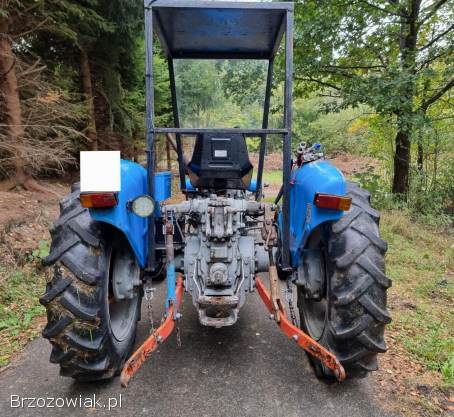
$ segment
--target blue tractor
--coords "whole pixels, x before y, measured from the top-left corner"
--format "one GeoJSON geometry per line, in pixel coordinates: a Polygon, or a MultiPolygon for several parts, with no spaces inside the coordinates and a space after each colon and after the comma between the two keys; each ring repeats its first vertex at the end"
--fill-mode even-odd
{"type": "Polygon", "coordinates": [[[386,308],[386,292],[392,283],[385,275],[384,255],[388,245],[379,237],[379,213],[371,207],[369,193],[345,179],[341,172],[325,160],[319,145],[300,144],[292,160],[292,46],[294,5],[290,2],[222,2],[158,0],[145,0],[147,121],[147,167],[121,160],[121,191],[81,193],[78,183],[60,203],[61,214],[51,231],[52,239],[51,252],[46,261],[55,271],[40,302],[47,308],[48,323],[42,334],[52,345],[51,362],[59,364],[62,375],[85,381],[104,379],[120,375],[124,386],[153,350],[169,336],[181,317],[182,292],[188,293],[202,325],[219,328],[234,325],[249,294],[257,291],[269,311],[270,316],[287,336],[307,351],[318,378],[329,380],[362,377],[377,368],[377,354],[385,352],[384,327],[391,320],[386,308]],[[186,128],[180,126],[174,71],[175,59],[255,59],[269,62],[262,129],[222,128],[186,128]],[[174,120],[174,127],[156,127],[154,123],[153,79],[153,47],[155,33],[168,60],[174,120]],[[153,279],[167,280],[166,313],[159,327],[133,352],[142,299],[151,304],[153,279]],[[262,178],[267,140],[270,135],[281,136],[283,152],[283,184],[275,203],[264,202],[262,178]],[[155,172],[155,138],[161,134],[173,137],[178,157],[181,203],[165,203],[171,194],[171,172],[155,172]],[[281,43],[285,65],[284,119],[281,128],[268,128],[274,62],[281,43]],[[260,149],[256,177],[248,155],[246,137],[260,137],[260,149]],[[182,141],[188,137],[196,137],[192,156],[184,155],[182,141]],[[291,296],[283,299],[281,285],[291,296]]]}

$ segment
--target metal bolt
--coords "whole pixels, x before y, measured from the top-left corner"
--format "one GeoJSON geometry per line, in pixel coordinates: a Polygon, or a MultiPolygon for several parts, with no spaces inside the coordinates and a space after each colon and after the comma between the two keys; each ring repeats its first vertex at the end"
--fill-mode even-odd
{"type": "Polygon", "coordinates": [[[156,339],[158,343],[162,343],[163,341],[163,340],[162,336],[158,335],[156,339]]]}
{"type": "Polygon", "coordinates": [[[292,336],[292,339],[296,342],[298,342],[299,338],[300,337],[296,334],[292,336]]]}
{"type": "Polygon", "coordinates": [[[274,320],[275,319],[274,314],[270,314],[269,317],[270,320],[274,320]]]}

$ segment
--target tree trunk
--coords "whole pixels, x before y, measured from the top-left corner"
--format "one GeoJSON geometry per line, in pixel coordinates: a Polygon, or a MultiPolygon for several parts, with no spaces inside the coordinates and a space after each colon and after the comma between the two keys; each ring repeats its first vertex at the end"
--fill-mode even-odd
{"type": "Polygon", "coordinates": [[[87,136],[90,142],[89,147],[90,150],[94,151],[98,150],[98,143],[94,105],[94,100],[90,64],[88,54],[84,48],[80,48],[80,68],[83,94],[86,102],[88,119],[87,136]]]}
{"type": "Polygon", "coordinates": [[[409,183],[410,149],[410,138],[408,133],[404,131],[398,131],[396,138],[396,149],[394,159],[394,172],[392,192],[395,194],[406,195],[408,191],[409,183]]]}
{"type": "Polygon", "coordinates": [[[418,139],[418,147],[417,164],[417,168],[419,173],[421,174],[423,173],[424,153],[423,145],[422,140],[422,135],[420,135],[420,137],[418,139]]]}
{"type": "Polygon", "coordinates": [[[4,118],[3,120],[7,127],[8,139],[16,150],[14,155],[14,173],[12,177],[4,181],[0,181],[0,191],[8,191],[14,188],[18,185],[22,185],[28,190],[55,194],[55,193],[40,185],[26,172],[26,160],[22,150],[21,144],[24,133],[22,121],[22,112],[18,85],[15,65],[16,59],[12,49],[11,38],[7,35],[9,32],[9,25],[7,19],[0,19],[0,92],[3,97],[3,108],[4,118]]]}
{"type": "MultiPolygon", "coordinates": [[[[22,116],[20,100],[16,73],[15,64],[16,59],[12,51],[11,40],[7,35],[2,35],[8,33],[8,23],[4,18],[0,22],[0,51],[0,74],[2,78],[0,86],[4,102],[4,121],[7,126],[9,139],[12,144],[18,143],[23,135],[22,116]]],[[[18,151],[15,157],[15,176],[19,179],[25,179],[25,170],[24,172],[25,163],[18,151]]]]}
{"type": "Polygon", "coordinates": [[[410,162],[411,155],[410,150],[414,121],[413,102],[415,94],[415,82],[414,77],[416,73],[416,63],[418,26],[418,22],[421,0],[410,0],[408,10],[402,9],[400,12],[404,15],[401,19],[400,26],[399,46],[400,50],[400,63],[402,74],[408,75],[408,79],[401,84],[400,93],[401,104],[396,111],[397,117],[396,151],[394,157],[394,174],[392,192],[404,197],[408,194],[409,188],[410,162]]]}

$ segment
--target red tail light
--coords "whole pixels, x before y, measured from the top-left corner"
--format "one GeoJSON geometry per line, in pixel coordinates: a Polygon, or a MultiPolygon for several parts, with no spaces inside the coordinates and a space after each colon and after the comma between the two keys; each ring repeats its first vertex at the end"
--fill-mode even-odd
{"type": "Polygon", "coordinates": [[[319,208],[335,210],[344,211],[348,211],[351,206],[351,199],[350,197],[334,195],[318,193],[315,195],[314,202],[315,206],[319,208]]]}
{"type": "Polygon", "coordinates": [[[116,206],[118,202],[117,199],[116,193],[110,192],[103,192],[101,193],[80,193],[80,199],[81,205],[86,208],[107,208],[116,206]]]}

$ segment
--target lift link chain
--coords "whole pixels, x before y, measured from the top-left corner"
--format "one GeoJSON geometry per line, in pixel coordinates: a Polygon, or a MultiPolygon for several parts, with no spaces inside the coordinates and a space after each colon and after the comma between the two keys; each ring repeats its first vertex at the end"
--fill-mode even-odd
{"type": "Polygon", "coordinates": [[[293,303],[293,292],[292,283],[290,279],[287,279],[287,287],[286,296],[289,308],[290,315],[291,321],[293,325],[298,327],[297,316],[296,318],[295,309],[293,303]]]}
{"type": "Polygon", "coordinates": [[[153,297],[154,299],[154,294],[156,289],[152,287],[152,281],[150,280],[148,281],[147,281],[144,287],[144,294],[145,300],[147,304],[147,311],[148,317],[150,324],[150,334],[153,334],[155,331],[153,315],[152,302],[153,297]]]}
{"type": "Polygon", "coordinates": [[[181,348],[182,345],[181,340],[180,325],[179,325],[181,317],[181,314],[177,312],[175,320],[176,328],[176,334],[177,344],[178,348],[181,348]]]}

